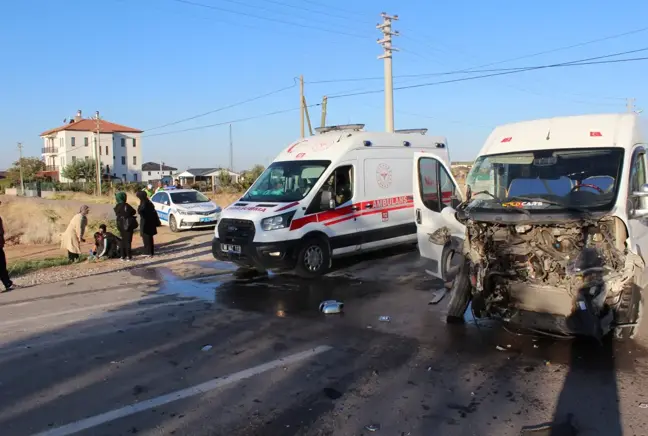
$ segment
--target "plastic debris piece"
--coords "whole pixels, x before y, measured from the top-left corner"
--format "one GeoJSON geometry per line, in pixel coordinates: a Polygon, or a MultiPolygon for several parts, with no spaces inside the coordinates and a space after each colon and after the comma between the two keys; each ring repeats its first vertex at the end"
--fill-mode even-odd
{"type": "Polygon", "coordinates": [[[213,348],[212,345],[205,345],[201,350],[205,352],[211,350],[213,348]]]}
{"type": "Polygon", "coordinates": [[[535,345],[534,343],[533,348],[537,348],[536,349],[540,347],[536,344],[535,345]]]}
{"type": "Polygon", "coordinates": [[[428,305],[434,305],[439,303],[444,298],[447,293],[447,289],[443,289],[433,292],[433,298],[429,301],[428,305]]]}
{"type": "Polygon", "coordinates": [[[323,305],[322,312],[325,314],[337,314],[342,312],[343,310],[344,303],[336,301],[325,305],[324,307],[323,305]]]}
{"type": "Polygon", "coordinates": [[[511,345],[509,344],[508,343],[507,348],[511,348],[511,345]]]}
{"type": "Polygon", "coordinates": [[[646,409],[648,409],[648,403],[640,403],[639,406],[639,408],[646,409]]]}
{"type": "Polygon", "coordinates": [[[384,322],[389,322],[391,321],[391,317],[390,316],[386,316],[384,315],[379,317],[379,321],[384,322]]]}
{"type": "Polygon", "coordinates": [[[506,351],[506,348],[502,347],[498,345],[496,347],[497,350],[502,351],[506,351]]]}
{"type": "Polygon", "coordinates": [[[380,424],[369,424],[364,427],[367,431],[374,432],[378,431],[381,427],[380,424]]]}
{"type": "Polygon", "coordinates": [[[319,310],[321,313],[326,305],[337,303],[337,301],[335,300],[326,300],[322,302],[321,302],[319,306],[319,310]]]}

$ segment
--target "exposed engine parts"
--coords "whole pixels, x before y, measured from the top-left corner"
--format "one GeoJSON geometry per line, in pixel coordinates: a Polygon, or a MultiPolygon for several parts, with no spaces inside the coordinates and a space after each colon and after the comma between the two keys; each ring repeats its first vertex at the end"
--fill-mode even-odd
{"type": "Polygon", "coordinates": [[[464,254],[468,262],[468,271],[472,292],[473,311],[477,317],[494,316],[509,320],[521,311],[540,313],[561,317],[569,322],[578,322],[578,329],[598,337],[608,332],[615,320],[614,311],[619,305],[623,291],[635,276],[635,267],[641,263],[641,259],[625,249],[626,229],[620,220],[612,218],[596,221],[578,221],[547,225],[518,224],[518,225],[470,221],[466,223],[466,238],[464,244],[464,254]]]}

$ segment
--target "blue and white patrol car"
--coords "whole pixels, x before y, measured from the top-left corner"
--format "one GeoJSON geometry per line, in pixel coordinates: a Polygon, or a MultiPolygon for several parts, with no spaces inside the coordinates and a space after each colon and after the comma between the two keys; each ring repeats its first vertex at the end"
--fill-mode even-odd
{"type": "Polygon", "coordinates": [[[151,200],[154,206],[162,224],[169,226],[172,232],[177,232],[183,230],[198,228],[212,228],[216,226],[220,218],[222,209],[216,204],[203,194],[193,189],[186,189],[167,188],[157,192],[152,196],[151,200]]]}

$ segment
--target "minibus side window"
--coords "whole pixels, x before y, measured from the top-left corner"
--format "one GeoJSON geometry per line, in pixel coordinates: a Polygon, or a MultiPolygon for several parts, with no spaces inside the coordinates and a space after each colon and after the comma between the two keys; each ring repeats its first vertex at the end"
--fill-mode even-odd
{"type": "Polygon", "coordinates": [[[442,209],[439,200],[439,179],[438,175],[439,167],[438,163],[435,159],[427,158],[421,158],[419,161],[419,188],[422,201],[427,208],[438,213],[442,209]]]}
{"type": "Polygon", "coordinates": [[[640,191],[642,186],[647,183],[646,176],[645,153],[643,151],[636,154],[633,159],[631,168],[630,179],[629,199],[628,204],[634,209],[641,209],[640,197],[635,197],[631,194],[634,192],[640,191]]]}
{"type": "Polygon", "coordinates": [[[440,174],[439,181],[440,179],[441,202],[441,210],[445,207],[451,207],[456,208],[460,201],[456,194],[456,187],[452,179],[447,172],[443,166],[439,165],[439,170],[440,174]]]}

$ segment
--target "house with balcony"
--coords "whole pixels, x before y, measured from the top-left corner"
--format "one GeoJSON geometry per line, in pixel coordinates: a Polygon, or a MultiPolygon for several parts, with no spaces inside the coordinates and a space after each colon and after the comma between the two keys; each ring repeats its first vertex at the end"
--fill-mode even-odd
{"type": "Polygon", "coordinates": [[[164,163],[147,162],[142,165],[142,181],[148,183],[163,181],[161,182],[171,184],[173,181],[173,175],[178,169],[164,164],[164,163]]]}
{"type": "Polygon", "coordinates": [[[142,145],[141,138],[142,130],[114,123],[100,118],[98,112],[94,118],[84,118],[80,109],[74,118],[59,127],[45,131],[39,135],[43,140],[42,158],[46,165],[46,172],[54,179],[64,182],[71,181],[61,176],[61,171],[68,164],[81,159],[89,160],[98,158],[101,164],[103,178],[109,179],[118,178],[125,182],[137,182],[142,181],[142,145]]]}

